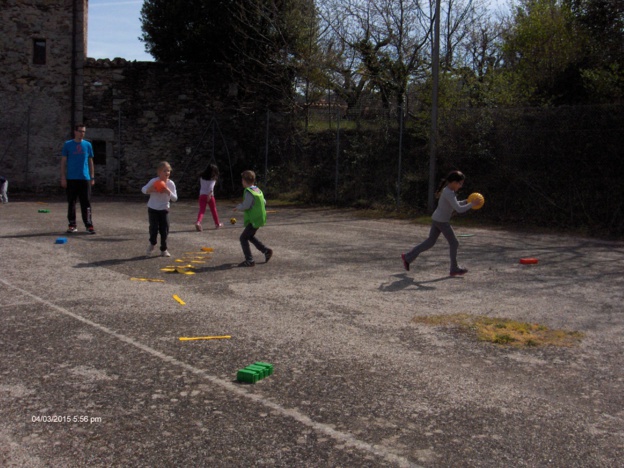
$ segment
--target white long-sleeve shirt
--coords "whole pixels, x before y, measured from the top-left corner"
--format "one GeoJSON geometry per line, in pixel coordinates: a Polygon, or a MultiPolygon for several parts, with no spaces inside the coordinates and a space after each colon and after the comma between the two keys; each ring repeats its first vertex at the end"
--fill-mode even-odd
{"type": "MultiPolygon", "coordinates": [[[[166,183],[167,187],[171,192],[171,194],[164,192],[150,192],[150,197],[147,204],[148,208],[161,211],[170,209],[170,201],[176,202],[178,198],[175,184],[172,180],[168,179],[166,183]]],[[[155,177],[148,182],[142,189],[142,193],[147,194],[147,190],[154,185],[154,183],[160,179],[159,177],[155,177]]]]}
{"type": "Polygon", "coordinates": [[[204,195],[213,196],[214,189],[216,182],[216,180],[206,180],[202,178],[200,178],[200,189],[199,196],[204,195]]]}

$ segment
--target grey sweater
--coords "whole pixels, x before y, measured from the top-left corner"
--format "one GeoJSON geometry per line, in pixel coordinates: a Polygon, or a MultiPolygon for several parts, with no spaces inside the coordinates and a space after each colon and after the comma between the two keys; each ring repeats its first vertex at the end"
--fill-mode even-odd
{"type": "Polygon", "coordinates": [[[455,192],[446,186],[442,192],[438,202],[438,205],[432,216],[432,220],[439,222],[449,222],[454,210],[458,213],[462,213],[466,212],[472,208],[472,205],[465,200],[459,201],[457,200],[455,192]]]}

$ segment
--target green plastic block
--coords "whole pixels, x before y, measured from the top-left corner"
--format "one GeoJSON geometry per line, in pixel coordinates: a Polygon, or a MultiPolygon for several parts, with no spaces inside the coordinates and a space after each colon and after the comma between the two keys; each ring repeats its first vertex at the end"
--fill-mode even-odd
{"type": "Polygon", "coordinates": [[[246,369],[242,369],[237,372],[237,380],[241,382],[254,383],[256,383],[259,379],[259,373],[255,371],[244,368],[246,369]]]}
{"type": "Polygon", "coordinates": [[[257,366],[252,364],[252,365],[247,366],[245,369],[251,370],[259,373],[259,379],[263,379],[269,375],[268,370],[267,368],[261,366],[257,366]]]}
{"type": "Polygon", "coordinates": [[[265,362],[256,362],[252,365],[263,367],[267,369],[268,371],[268,375],[272,375],[273,373],[273,365],[265,362]]]}

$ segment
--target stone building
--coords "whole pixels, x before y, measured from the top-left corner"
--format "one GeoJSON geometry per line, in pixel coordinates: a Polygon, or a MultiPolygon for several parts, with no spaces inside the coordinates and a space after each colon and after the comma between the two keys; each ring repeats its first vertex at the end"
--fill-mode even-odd
{"type": "MultiPolygon", "coordinates": [[[[2,0],[0,16],[0,100],[2,107],[0,122],[0,173],[10,179],[12,190],[45,193],[61,193],[59,171],[60,150],[64,141],[73,137],[73,123],[84,122],[87,127],[87,138],[94,145],[96,177],[95,193],[139,193],[141,187],[154,173],[155,164],[163,158],[171,162],[182,188],[196,189],[196,175],[214,154],[207,147],[207,130],[214,116],[223,112],[225,105],[218,96],[233,96],[231,88],[219,93],[208,75],[200,67],[189,64],[163,64],[151,62],[130,62],[120,58],[100,60],[87,58],[88,0],[2,0]]],[[[221,160],[221,168],[237,157],[237,127],[233,125],[226,160],[221,160]]]]}
{"type": "Polygon", "coordinates": [[[12,189],[27,188],[37,190],[53,181],[59,185],[59,153],[63,141],[73,136],[71,130],[73,123],[83,120],[83,71],[87,39],[87,0],[3,0],[0,12],[0,100],[2,107],[0,122],[0,170],[11,182],[12,189]]]}

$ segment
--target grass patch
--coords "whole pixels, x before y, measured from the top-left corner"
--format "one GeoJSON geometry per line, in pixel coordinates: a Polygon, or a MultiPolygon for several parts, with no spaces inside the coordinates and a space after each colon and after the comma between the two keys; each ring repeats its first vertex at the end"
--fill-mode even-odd
{"type": "Polygon", "coordinates": [[[415,317],[412,322],[432,326],[457,328],[470,334],[478,340],[503,345],[518,347],[529,347],[552,346],[567,347],[576,345],[581,341],[584,335],[578,331],[552,330],[543,325],[516,321],[502,318],[492,318],[484,316],[474,316],[467,314],[455,314],[451,315],[440,315],[421,317],[415,317]]]}

